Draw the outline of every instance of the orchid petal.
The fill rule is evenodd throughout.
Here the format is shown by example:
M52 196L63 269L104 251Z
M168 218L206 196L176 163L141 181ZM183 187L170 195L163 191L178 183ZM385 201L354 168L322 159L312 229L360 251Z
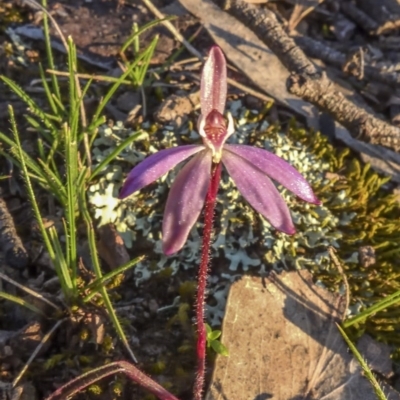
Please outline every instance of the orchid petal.
M252 164L241 157L229 151L223 151L222 156L222 161L227 170L241 193L254 209L266 218L270 222L272 226L281 231L288 234L294 234L295 230L288 207L269 177L267 176Z
M184 244L191 229L197 220L203 208L208 188L210 183L212 159L212 155L211 151L205 150L194 157L182 168L175 180L170 190L165 208L162 231L163 231L163 250L166 255L172 254L180 250Z
M147 185L155 181L177 165L192 155L204 149L204 146L194 145L186 145L162 150L148 157L132 169L127 178L120 192L119 197L121 199L128 196Z
M227 92L227 71L225 58L221 49L214 45L210 50L208 58L203 68L201 80L201 113L206 117L214 108L222 114L224 114Z
M266 150L245 145L226 145L224 147L224 151L228 151L241 157L265 174L289 190L303 200L315 204L321 204L313 192L311 187L305 178L290 164L281 158Z

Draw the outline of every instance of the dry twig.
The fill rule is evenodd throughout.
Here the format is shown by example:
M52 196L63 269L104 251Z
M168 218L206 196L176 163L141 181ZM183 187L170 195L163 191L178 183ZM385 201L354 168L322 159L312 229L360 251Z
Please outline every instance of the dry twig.
M391 125L380 119L371 112L366 111L348 99L340 92L335 89L333 82L310 61L304 53L286 33L272 11L249 4L239 0L231 0L227 11L251 28L256 35L268 46L291 73L287 83L288 91L315 105L321 110L327 112L338 122L348 129L353 137L372 143L386 146L396 151L400 150L400 129ZM224 0L216 0L219 5L223 6Z

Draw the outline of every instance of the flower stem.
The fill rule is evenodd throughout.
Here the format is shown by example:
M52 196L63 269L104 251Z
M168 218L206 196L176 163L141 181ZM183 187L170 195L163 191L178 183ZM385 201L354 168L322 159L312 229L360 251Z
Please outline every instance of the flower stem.
M206 338L206 331L204 321L204 315L205 295L207 282L208 268L210 261L210 249L213 226L213 220L214 212L221 173L221 163L213 164L212 171L212 175L205 202L203 238L200 267L198 277L198 282L196 312L196 317L198 333L197 346L197 356L198 362L196 378L194 389L194 400L201 400L203 391L205 372Z

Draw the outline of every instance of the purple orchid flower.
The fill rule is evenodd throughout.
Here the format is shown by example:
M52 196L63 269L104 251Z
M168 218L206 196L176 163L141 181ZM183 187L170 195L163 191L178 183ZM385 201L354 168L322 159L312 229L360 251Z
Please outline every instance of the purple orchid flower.
M201 79L201 113L198 123L198 129L203 141L203 145L185 145L163 150L148 157L130 171L118 198L124 198L156 180L180 163L192 156L178 174L170 190L165 210L162 229L163 237L163 250L166 255L170 255L180 250L183 246L191 229L197 220L202 210L211 178L212 165L222 162L243 196L255 210L267 219L274 228L287 234L294 234L295 230L288 207L271 180L276 181L303 200L315 204L320 204L307 181L295 168L279 157L266 150L245 145L226 144L226 139L234 133L234 125L232 117L229 113L227 122L223 116L227 93L227 74L225 57L219 47L215 46L210 49L209 56L204 66Z

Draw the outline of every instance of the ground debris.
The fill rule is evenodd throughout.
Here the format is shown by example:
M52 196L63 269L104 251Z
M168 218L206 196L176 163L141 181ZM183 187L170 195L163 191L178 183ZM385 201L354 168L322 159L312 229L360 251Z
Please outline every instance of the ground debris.
M342 319L343 305L341 297L313 284L310 273L304 270L279 275L271 274L264 284L261 278L246 276L232 285L228 300L221 341L228 346L230 357L218 356L207 400L221 400L229 397L238 400L253 398L270 398L281 400L300 398L331 399L376 400L375 395L370 384L364 376L361 368L348 349L335 324ZM363 344L364 353L369 347L369 358L374 358L374 364L388 376L392 375L391 362L383 364L378 358L384 357L388 361L387 352L380 350L379 344L371 339ZM398 398L399 394L391 388L385 387L385 392L393 399Z
M20 238L17 233L12 216L11 215L8 210L7 205L4 200L0 197L0 248L4 255L5 262L12 267L23 269L28 265L29 257L27 252Z

